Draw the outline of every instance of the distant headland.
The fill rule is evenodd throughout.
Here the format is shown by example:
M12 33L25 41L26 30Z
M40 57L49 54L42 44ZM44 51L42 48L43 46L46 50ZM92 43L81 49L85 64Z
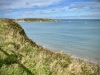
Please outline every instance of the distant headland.
M62 20L58 20L46 18L20 18L22 19L17 19L14 21L19 22L60 22Z

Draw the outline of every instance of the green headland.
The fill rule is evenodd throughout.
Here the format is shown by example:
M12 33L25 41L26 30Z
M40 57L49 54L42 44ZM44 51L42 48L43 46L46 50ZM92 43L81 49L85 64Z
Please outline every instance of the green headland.
M19 19L16 19L16 22L56 22L61 20L57 20L46 18L23 18Z
M15 20L10 19L6 19L0 18L0 75L100 75L100 65L98 64L91 63L83 60L72 58L68 55L63 53L63 52L56 53L44 48L43 47L36 44L35 42L28 38L21 26L15 22Z

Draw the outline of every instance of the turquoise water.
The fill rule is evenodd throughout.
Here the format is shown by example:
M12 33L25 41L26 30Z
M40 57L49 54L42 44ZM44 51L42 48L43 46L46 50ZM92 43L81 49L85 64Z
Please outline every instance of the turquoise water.
M37 44L42 45L42 46L52 50L56 52L60 52L58 51L62 50L66 53L71 55L77 57L91 61L96 62L100 62L100 20L74 20L66 19L68 20L64 20L61 22L25 22L19 23L24 29L29 38L30 38L36 42Z

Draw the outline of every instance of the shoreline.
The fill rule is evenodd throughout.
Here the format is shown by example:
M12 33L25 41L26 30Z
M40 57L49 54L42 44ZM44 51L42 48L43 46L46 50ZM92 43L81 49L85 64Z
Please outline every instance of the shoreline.
M69 39L70 40L69 43L67 42L63 44L62 42L64 42L63 40L61 41L60 45L59 44L57 44L58 42L56 41L56 43L52 42L52 40L54 41L53 39L56 39L56 38L53 38L51 34L49 38L49 33L46 38L47 38L46 41L44 41L45 40L44 37L46 36L43 34L43 38L41 32L40 33L35 32L36 30L34 30L34 32L33 31L31 31L32 32L32 34L29 34L30 37L28 37L32 39L31 37L31 35L34 35L34 36L32 36L32 37L34 37L33 42L34 40L36 41L36 44L39 40L41 42L40 45L42 45L43 46L44 45L45 48L48 48L49 50L55 51L55 52L59 52L59 50L63 50L64 52L66 52L65 54L68 54L69 53L69 55L71 55L72 57L78 58L86 61L88 61L93 63L98 63L100 61L98 60L100 56L98 55L98 52L97 55L96 55L97 50L92 52L90 49L94 49L95 50L93 47L96 47L94 46L95 44L94 44L95 42L93 43L93 46L92 46L92 42L90 41L89 42L91 42L91 43L89 43L90 45L88 45L88 41L85 42L85 41L82 41L82 42L80 40L77 40L77 38L75 38L75 41ZM44 24L43 26L40 26L40 28L38 28L38 30L41 29L41 28L44 29L46 27L45 24L43 23ZM50 31L46 29L48 32L45 31L42 32L43 33L47 34ZM39 27L40 24L42 23L39 23L39 25L36 25L36 28ZM72 36L71 38L73 38L74 39L73 37L76 37L71 35L70 36ZM75 44L75 42L78 42L79 44ZM74 42L72 45L71 41ZM55 34L55 36L58 36L58 34L57 35ZM22 22L23 28L24 26ZM29 26L32 27L32 25ZM51 33L54 33L51 31ZM40 40L39 37L41 37ZM57 39L57 40L60 40L60 39ZM64 39L66 41L67 39ZM44 43L44 44L41 44L41 43ZM25 26L26 28L27 26ZM49 26L47 28L49 28ZM51 28L53 28L53 26ZM34 27L33 29L35 29ZM39 36L37 37L37 35ZM61 36L60 38L62 38ZM90 39L91 41L92 39ZM50 41L50 43L48 43ZM74 46L74 44L76 45ZM89 48L88 46L90 46ZM54 49L52 47L54 47ZM62 44L62 47L61 44ZM68 47L68 48L65 48ZM27 32L27 30L26 31ZM80 38L80 36L79 37ZM86 39L88 39L86 38ZM85 44L85 43L87 43ZM53 44L55 44L53 45ZM67 44L69 44L67 45ZM65 45L63 46L63 45ZM74 47L76 47L74 48ZM81 52L83 52L81 53ZM32 24L32 23L31 23ZM34 24L34 23L33 24ZM58 23L57 23L58 24ZM53 24L52 24L53 25ZM33 25L34 26L34 25ZM29 28L28 28L29 29ZM53 30L53 29L52 29ZM40 30L41 31L41 30ZM29 31L30 32L30 31ZM28 34L27 34L28 35ZM34 34L35 34L35 35ZM54 34L53 34L54 35ZM62 35L62 34L61 34ZM40 35L41 35L41 36ZM77 36L78 37L78 36ZM70 38L70 37L69 37ZM91 37L90 38L91 38ZM83 39L83 38L82 38ZM35 39L36 39L36 40ZM38 40L37 40L38 39ZM43 40L42 39L43 39ZM50 39L50 40L49 40ZM58 46L57 45L58 45ZM50 47L49 46L50 46ZM56 49L55 49L56 48ZM64 50L63 50L64 49ZM89 52L90 51L90 52ZM93 53L94 52L94 53ZM73 54L74 54L74 55ZM81 58L80 58L81 57Z
M79 57L69 53L65 53L63 50L59 50L58 52L57 51L53 49L49 49L48 47L44 47L43 45L37 44L38 45L43 47L43 48L55 53L58 53L66 55L68 55L73 59L82 61L92 64L96 64L100 63L100 62L96 61L88 60L89 59Z
M98 64L99 62L89 60L85 58L81 58L76 56L71 55L71 58L73 58L77 60L77 59L80 60L87 62L91 64Z
M48 47L35 43L39 46L41 46L45 49L52 52L56 53L60 53L65 55L69 55L72 59L78 60L92 64L99 64L100 62L99 61L95 61L89 60L88 59L79 57L74 55L70 53L66 53L62 50L56 51L58 50L48 48ZM36 41L35 40L35 42L36 42Z

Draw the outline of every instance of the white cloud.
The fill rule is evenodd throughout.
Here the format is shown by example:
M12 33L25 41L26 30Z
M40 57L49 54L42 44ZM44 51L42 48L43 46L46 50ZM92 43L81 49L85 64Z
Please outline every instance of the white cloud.
M33 12L27 11L26 14L33 14Z
M55 11L47 10L42 10L37 12L39 14L49 14Z
M99 10L99 8L97 7L91 7L89 8L93 11Z
M69 9L77 8L78 9L82 9L86 6L82 5L71 4L69 7Z
M63 0L2 0L4 1L0 1L0 8L7 8L8 7L13 9L18 8L31 8L35 6L35 7L39 6L37 7L49 6L50 5L59 3L59 2Z
M11 8L7 8L5 9L7 13L8 12L12 11Z

